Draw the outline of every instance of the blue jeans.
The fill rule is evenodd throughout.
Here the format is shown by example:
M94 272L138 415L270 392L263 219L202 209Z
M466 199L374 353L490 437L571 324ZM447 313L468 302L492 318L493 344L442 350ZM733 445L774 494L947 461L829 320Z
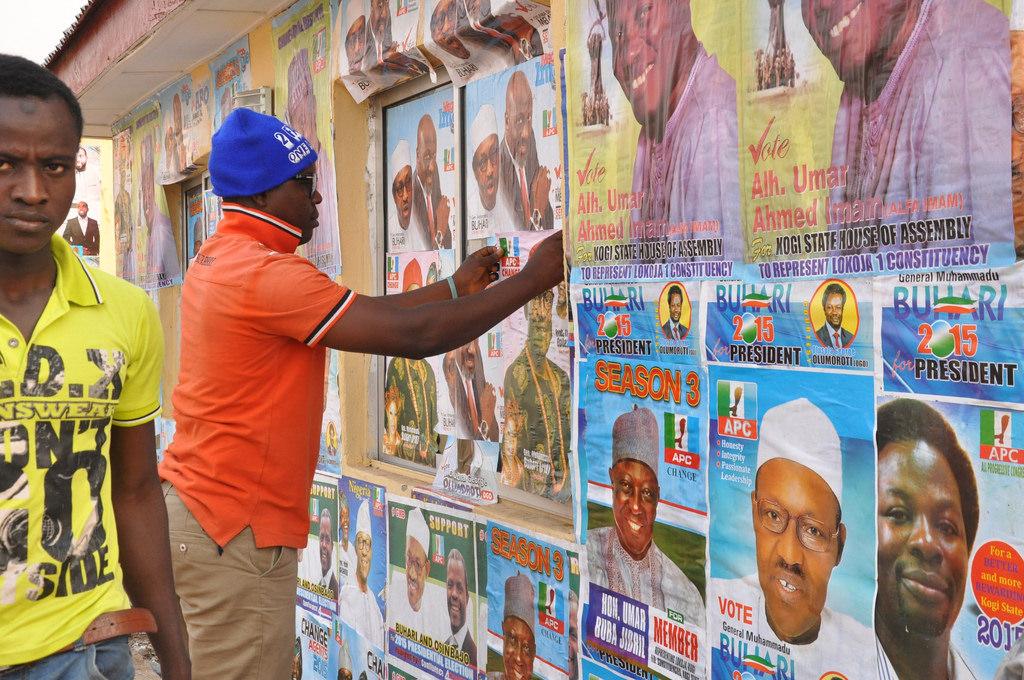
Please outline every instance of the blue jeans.
M134 676L134 668L127 636L121 636L90 645L84 645L80 642L70 651L52 655L31 663L12 667L8 670L0 670L0 680L132 680Z

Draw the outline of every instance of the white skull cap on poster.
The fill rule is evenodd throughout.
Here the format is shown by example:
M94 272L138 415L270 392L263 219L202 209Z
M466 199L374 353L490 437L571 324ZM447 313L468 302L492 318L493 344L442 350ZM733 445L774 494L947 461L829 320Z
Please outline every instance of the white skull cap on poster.
M842 499L842 458L839 437L833 424L825 413L806 398L802 397L770 408L764 415L761 426L760 442L758 448L757 469L768 461L778 458L783 458L803 465L819 475L831 489L840 503Z

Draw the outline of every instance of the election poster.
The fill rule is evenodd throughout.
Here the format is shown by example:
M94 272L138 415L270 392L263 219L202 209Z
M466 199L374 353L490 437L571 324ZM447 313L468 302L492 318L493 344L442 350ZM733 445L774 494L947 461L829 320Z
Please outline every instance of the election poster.
M325 372L325 404L321 424L319 449L317 465L317 470L336 475L341 475L341 457L342 445L341 422L341 399L339 379L339 359L340 355L338 351L329 349Z
M245 35L209 62L212 81L212 130L216 131L234 107L233 95L253 88L250 64L251 54L249 50L248 36Z
M458 87L551 51L550 28L551 12L549 4L528 0L423 0L423 50L444 65L453 83Z
M385 658L380 649L373 646L349 625L353 621L345 616L339 617L335 616L334 623L336 643L331 651L338 656L337 667L339 680L388 680L388 673Z
M387 650L389 662L409 673L415 678L476 679L478 666L477 645L482 644L478 637L479 592L477 585L477 530L471 515L407 499L392 498L388 502L389 524L389 580L387 610Z
M875 293L881 327L879 344L884 390L956 398L1024 403L1021 371L1024 360L1020 348L1020 329L1024 327L1024 269L1016 265L1010 268L975 271L940 271L881 278L875 280Z
M136 282L136 240L135 233L136 225L133 215L133 185L137 183L132 181L132 131L125 121L119 121L112 131L114 194L114 207L115 269L117 276L132 283Z
M200 247L205 240L205 208L201 184L184 190L185 214L185 257L186 267L191 267L195 257Z
M568 680L571 676L569 663L571 553L566 547L549 542L524 530L491 521L487 523L489 549L487 553L487 652L486 669L489 677L501 677L518 680Z
M455 91L449 86L441 86L415 98L385 109L385 157L387 250L390 254L452 247L459 211L459 176L455 148Z
M300 246L297 252L308 259L320 270L332 278L340 273L341 261L339 241L337 185L335 175L333 140L332 75L329 67L330 51L330 12L328 0L299 0L272 20L272 31L275 71L275 98L279 115L296 131L307 139L317 155L315 191L320 194L318 225L309 242Z
M748 674L758 677L858 678L874 667L875 641L871 627L875 582L875 477L872 406L874 402L873 376L853 373L753 368L712 364L709 368L709 416L710 578L707 591L710 677L728 680Z
M294 645L291 673L290 677L296 680L335 680L338 676L339 653L345 653L335 642L332 634L330 617L327 618L309 611L299 604L296 608L296 635Z
M517 66L472 83L465 90L465 118L469 131L466 153L471 172L466 172L467 238L472 239L488 237L500 232L561 229L563 221L563 183L562 150L558 133L560 125L556 111L554 66L552 55L548 53Z
M432 485L437 491L474 504L487 505L496 503L498 499L497 467L498 463L498 442L459 440L448 436L448 441Z
M324 619L329 631L331 616L337 612L337 604L340 587L338 549L339 519L339 485L337 477L317 472L311 487L309 505L309 530L306 547L300 551L298 558L298 599L300 606Z
M192 77L184 76L167 86L157 94L160 112L160 121L158 139L161 151L157 180L160 185L170 185L181 181L187 177L192 162L191 135L186 126L186 112L191 112L193 94Z
M353 650L353 677L358 677L357 666L367 667L369 677L383 668L385 644L385 622L388 562L386 491L383 487L355 478L346 476L341 478L339 543L338 552L340 590L339 613L345 629L336 628L336 634L341 634Z
M182 283L180 251L163 189L157 182L157 171L161 156L160 111L155 101L149 101L136 108L114 128L119 132L130 129L130 164L125 167L131 180L120 188L128 187L123 198L120 193L115 201L115 213L126 211L119 220L123 235L131 239L122 256L123 272L133 275L129 280L147 291ZM130 225L126 230L124 219Z
M1006 159L1010 152L1010 56L1008 48L1008 0L957 0L953 2L897 2L884 6L789 0L751 3L750 11L718 23L709 31L711 47L727 53L740 77L740 189L748 258L765 277L822 277L1008 264L1013 259L1010 173Z
M390 88L402 82L428 73L429 69L425 57L419 50L420 41L418 30L423 0L342 0L333 25L333 46L334 77L339 77L354 100L359 104L376 92Z
M585 643L637 669L637 674L658 673L690 679L703 678L708 658L703 644L705 620L705 578L708 508L705 488L709 466L706 445L705 389L701 368L608 357L593 357L577 365L580 383L579 408L586 422L579 435L580 457L587 460L586 508L586 543L589 580L583 624Z
M571 390L569 378L569 302L565 282L533 299L502 323L502 352L505 364L503 397L504 415L500 445L502 483L559 502L566 502L571 498L573 457L571 453ZM500 279L516 275L526 266L531 251L544 239L556 231L542 232L512 232L496 234L493 238L503 249L499 270Z
M879 643L879 678L896 678L904 669L928 664L934 675L948 668L954 677L995 678L997 668L1024 633L1024 559L1021 555L1024 545L1018 518L1024 509L1019 487L1024 471L1024 455L1019 447L1024 440L1024 415L1019 404L956 404L905 396L879 397L877 414L878 582L874 627ZM918 650L928 650L924 659Z
M582 282L674 278L726 278L734 275L733 263L743 259L744 243L740 220L739 159L737 101L738 89L734 74L726 70L714 50L702 42L707 31L697 31L697 8L686 2L649 3L643 13L624 0L599 0L580 4L566 15L567 140L569 152L569 253ZM729 17L723 17L721 28L735 26L735 8L728 4Z
M794 367L872 372L874 364L873 309L872 287L870 279L831 279L809 281L707 281L703 283L702 294L706 323L706 361L714 363L750 364L775 368Z
M661 280L598 284L571 285L575 314L576 350L580 358L585 360L594 355L609 355L674 363L697 363L700 358L701 283L675 280Z
M92 266L99 266L101 227L105 230L110 218L102 201L102 157L100 145L86 143L79 146L75 161L75 195L64 225L59 232L77 254Z

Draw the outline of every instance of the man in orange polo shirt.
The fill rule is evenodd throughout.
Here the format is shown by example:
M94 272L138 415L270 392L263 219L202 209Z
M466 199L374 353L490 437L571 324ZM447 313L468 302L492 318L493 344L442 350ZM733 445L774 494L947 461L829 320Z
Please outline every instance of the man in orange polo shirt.
M316 153L305 138L275 118L243 109L233 112L214 136L209 167L215 192L224 198L224 218L200 250L184 281L181 312L182 350L179 383L172 397L178 429L159 470L164 481L176 585L188 628L195 678L278 680L289 674L294 634L296 551L307 543L308 495L315 468L324 400L323 377L326 348L417 359L443 353L469 342L563 278L561 236L546 240L521 274L487 288L496 279L500 250L494 246L474 252L451 278L404 294L385 297L359 296L328 278L293 251L317 229Z

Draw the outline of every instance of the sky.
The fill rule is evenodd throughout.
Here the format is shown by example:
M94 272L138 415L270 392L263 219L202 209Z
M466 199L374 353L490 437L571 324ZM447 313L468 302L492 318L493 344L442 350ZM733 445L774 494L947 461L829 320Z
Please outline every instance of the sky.
M64 31L71 26L79 10L86 4L88 0L37 0L33 3L22 0L0 0L0 53L20 55L37 62L41 63L59 43Z

